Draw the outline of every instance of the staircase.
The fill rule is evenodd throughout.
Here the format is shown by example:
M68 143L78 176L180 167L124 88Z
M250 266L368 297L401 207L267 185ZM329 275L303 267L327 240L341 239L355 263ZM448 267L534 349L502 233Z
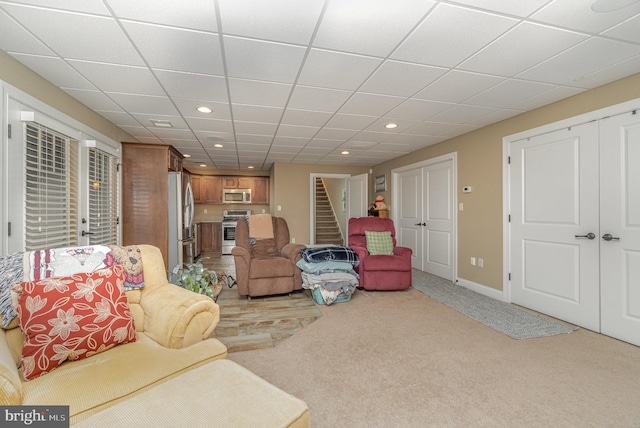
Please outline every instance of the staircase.
M315 219L315 244L333 244L342 246L344 241L338 225L322 179L323 178L316 178Z

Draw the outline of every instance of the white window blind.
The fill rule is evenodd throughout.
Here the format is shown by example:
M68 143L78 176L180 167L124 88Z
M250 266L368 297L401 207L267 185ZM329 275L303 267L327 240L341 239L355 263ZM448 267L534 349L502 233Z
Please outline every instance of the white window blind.
M118 220L118 199L117 158L101 150L94 148L89 148L89 229L90 233L89 238L90 244L117 244Z
M78 244L78 181L77 176L78 154L78 141L33 122L27 122L25 128L26 150L25 169L26 173L25 246L26 251L38 249L73 246Z

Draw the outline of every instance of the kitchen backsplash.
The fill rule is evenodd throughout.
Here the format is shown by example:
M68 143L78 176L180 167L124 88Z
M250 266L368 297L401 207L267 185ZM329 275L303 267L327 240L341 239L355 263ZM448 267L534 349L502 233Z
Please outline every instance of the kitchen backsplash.
M194 222L218 221L222 221L223 213L224 210L242 209L243 210L250 209L254 215L264 212L269 214L270 210L269 205L225 204L224 205L218 204L196 204L194 214Z

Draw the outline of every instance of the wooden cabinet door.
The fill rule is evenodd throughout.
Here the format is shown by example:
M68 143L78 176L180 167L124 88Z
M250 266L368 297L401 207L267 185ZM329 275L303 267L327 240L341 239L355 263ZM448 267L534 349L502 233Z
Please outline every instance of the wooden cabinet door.
M191 175L192 190L193 194L194 202L196 204L200 204L204 202L203 198L202 185L202 177L197 175Z
M252 186L252 181L253 177L235 176L222 176L223 184L223 188L228 189L250 189Z
M175 171L179 172L182 171L182 154L172 147L169 147L167 154L167 162L169 171Z
M211 252L214 250L213 231L213 223L201 223L201 234L202 232L201 246L202 252Z
M237 177L237 188L242 189L249 189L252 187L253 177Z
M212 251L215 253L221 253L222 251L222 223L220 222L214 222L216 223L212 223L213 227L212 233L213 239L213 247Z
M252 198L252 204L269 204L269 177L253 177Z
M202 179L201 189L203 193L203 203L222 204L222 178L218 176L203 176Z

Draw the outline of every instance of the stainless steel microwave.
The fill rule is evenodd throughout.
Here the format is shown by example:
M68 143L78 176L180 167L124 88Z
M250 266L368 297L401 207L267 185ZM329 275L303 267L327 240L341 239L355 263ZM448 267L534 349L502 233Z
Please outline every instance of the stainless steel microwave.
M223 189L223 203L235 203L239 204L246 203L251 203L251 189Z

